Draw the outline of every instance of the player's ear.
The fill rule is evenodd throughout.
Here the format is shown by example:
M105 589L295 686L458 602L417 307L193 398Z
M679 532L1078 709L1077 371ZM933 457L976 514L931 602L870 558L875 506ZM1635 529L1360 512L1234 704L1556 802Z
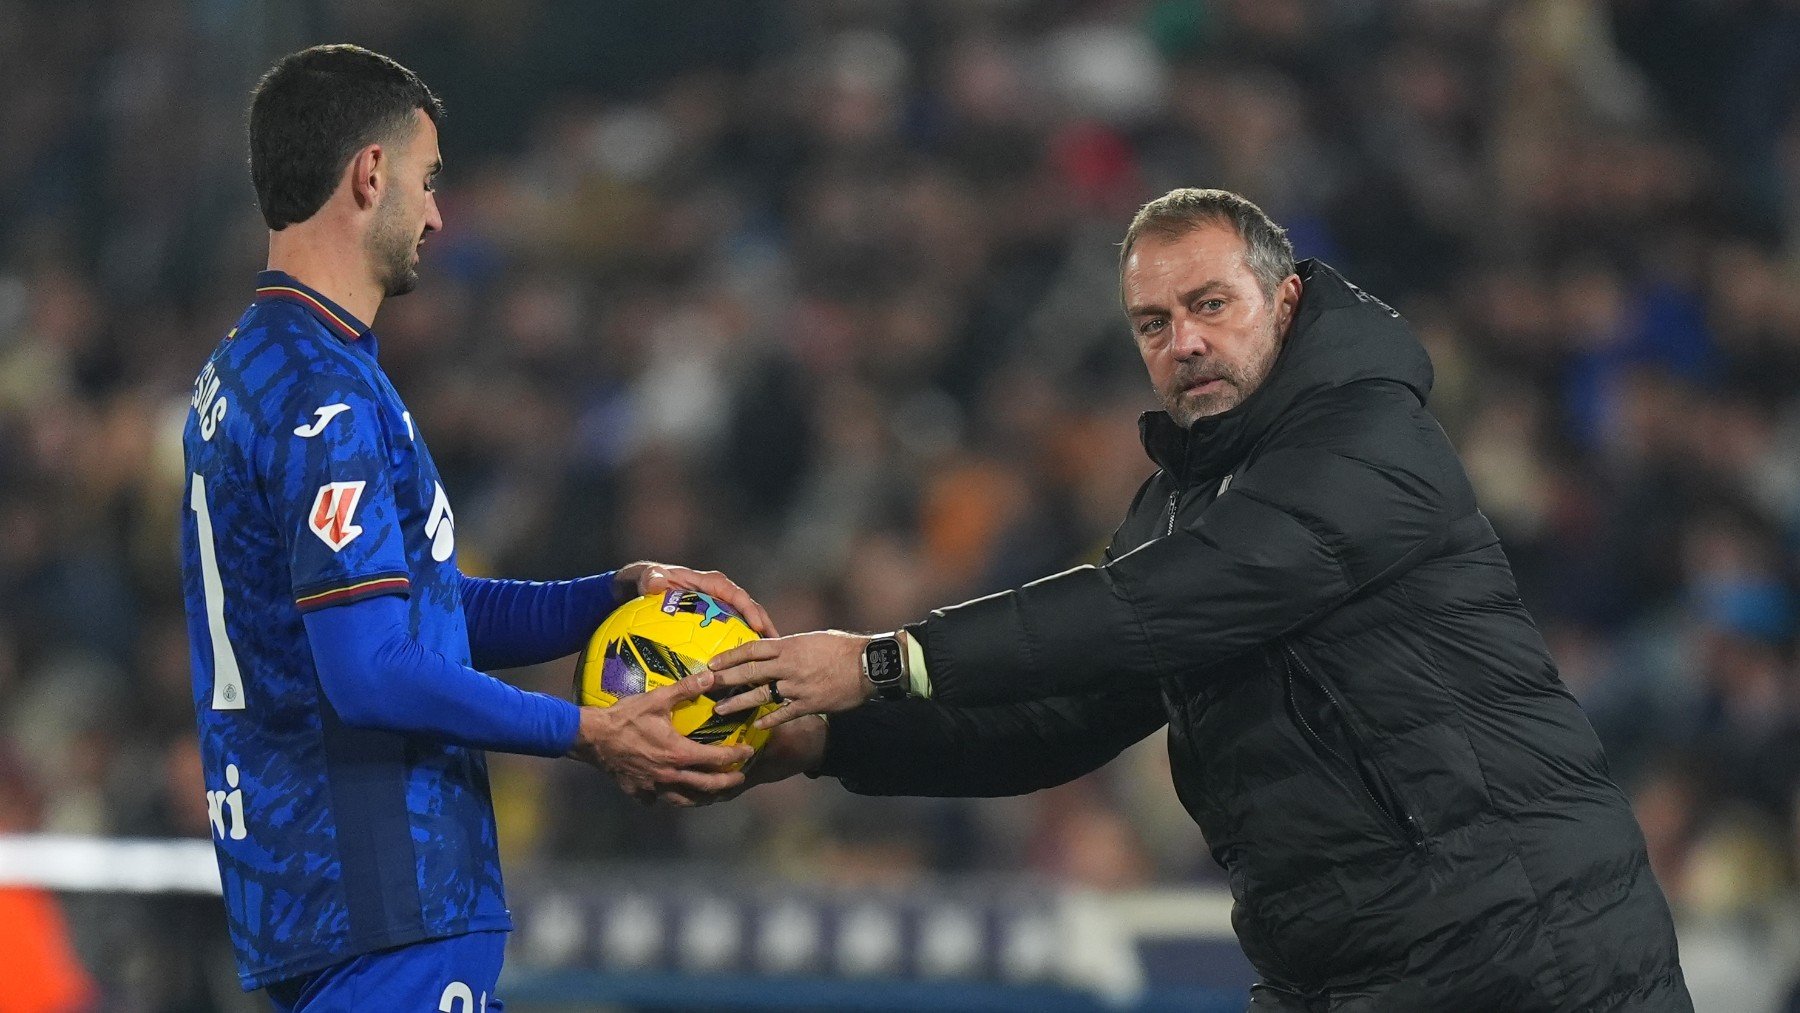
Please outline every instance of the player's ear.
M1283 327L1291 322L1296 311L1303 291L1303 283L1297 274L1291 274L1277 286L1276 295L1278 306L1278 315Z
M381 189L385 184L384 176L388 157L380 143L366 145L353 156L347 172L347 181L352 199L357 209L366 210L374 208L379 202Z

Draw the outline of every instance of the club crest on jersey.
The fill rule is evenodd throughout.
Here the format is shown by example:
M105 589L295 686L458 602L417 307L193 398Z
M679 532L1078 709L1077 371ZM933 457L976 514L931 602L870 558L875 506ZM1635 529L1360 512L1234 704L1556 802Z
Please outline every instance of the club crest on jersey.
M309 528L334 551L340 551L364 530L354 523L354 514L366 483L362 481L328 483L319 489L308 520Z

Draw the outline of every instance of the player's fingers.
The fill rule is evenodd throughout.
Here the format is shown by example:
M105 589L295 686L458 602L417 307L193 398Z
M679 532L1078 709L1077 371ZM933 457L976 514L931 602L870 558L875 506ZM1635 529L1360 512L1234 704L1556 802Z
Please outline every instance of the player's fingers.
M743 785L744 775L739 771L714 772L690 770L679 770L671 773L661 786L664 791L680 791L690 795L695 793L717 794L729 791Z
M779 637L779 633L763 606L741 587L722 574L714 574L721 586L715 596L731 605L758 634L765 638Z
M670 584L670 575L667 568L653 565L645 569L639 577L638 588L640 595L648 595L666 591Z
M745 789L740 787L721 793L704 793L685 790L666 790L658 793L658 802L672 807L685 808L706 806L734 798Z
M798 701L789 700L779 708L757 719L753 724L760 729L771 729L797 718L819 712Z
M717 674L707 669L701 670L673 683L653 689L637 698L643 700L646 708L668 710L681 703L698 698L712 688L718 680Z
M725 771L738 767L750 759L754 751L748 746L721 746L698 743L677 735L678 740L670 745L669 756L672 765L681 768L698 770Z
M713 657L707 665L710 670L717 673L754 661L772 660L780 655L782 649L780 640L757 640L738 646ZM742 684L742 679L735 681L726 676L725 685Z
M787 671L780 660L750 661L715 673L715 688L712 695L718 700L734 699L753 689L766 686L779 680L791 679L792 673ZM758 702L764 702L769 699L766 695L758 698Z
M750 710L767 703L775 702L775 685L771 683L752 687L721 700L715 706L715 714L726 716ZM747 665L739 669L754 668L754 665Z
M753 598L746 593L744 600L744 617L747 623L762 636L766 638L780 637L780 633L765 608Z

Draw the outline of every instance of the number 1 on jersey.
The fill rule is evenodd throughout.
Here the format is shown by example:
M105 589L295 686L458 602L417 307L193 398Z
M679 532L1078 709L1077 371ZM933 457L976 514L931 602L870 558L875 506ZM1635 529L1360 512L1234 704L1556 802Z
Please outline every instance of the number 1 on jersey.
M198 546L201 565L205 606L213 657L213 684L212 707L218 710L235 710L245 708L244 690L238 662L226 632L222 583L217 562L213 529L207 502L203 476L193 473L190 502L196 517Z

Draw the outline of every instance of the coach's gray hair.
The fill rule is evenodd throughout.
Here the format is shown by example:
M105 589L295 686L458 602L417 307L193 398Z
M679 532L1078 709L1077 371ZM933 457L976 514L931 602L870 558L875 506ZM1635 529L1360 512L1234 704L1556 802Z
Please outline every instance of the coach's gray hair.
M1229 224L1245 242L1249 267L1267 296L1272 296L1276 287L1294 272L1293 250L1285 229L1272 221L1255 203L1237 193L1216 189L1179 188L1144 205L1132 220L1121 245L1120 264L1121 292L1125 265L1137 241L1145 234L1172 241L1205 224Z

